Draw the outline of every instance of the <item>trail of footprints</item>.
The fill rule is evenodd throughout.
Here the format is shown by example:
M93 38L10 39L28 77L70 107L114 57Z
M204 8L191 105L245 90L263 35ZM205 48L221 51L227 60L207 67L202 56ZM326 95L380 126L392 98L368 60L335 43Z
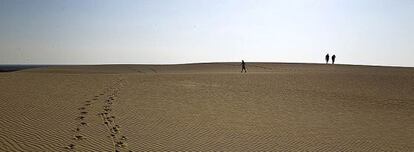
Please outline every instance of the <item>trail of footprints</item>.
M117 117L111 113L112 111L112 105L116 103L117 98L120 91L121 87L123 87L124 83L123 79L119 79L114 85L104 89L103 93L97 95L91 100L86 100L82 107L78 107L79 114L76 118L78 124L75 129L71 130L74 132L73 138L73 142L65 147L64 148L72 151L76 151L77 145L81 144L83 140L87 140L87 138L83 135L86 134L82 131L86 128L84 127L89 127L86 117L99 116L102 121L102 125L105 125L108 135L107 137L111 139L112 143L113 151L116 152L120 152L125 151L132 152L127 145L127 138L121 131L121 126L117 123L116 119ZM95 106L102 106L101 110L95 115L90 113L90 109Z

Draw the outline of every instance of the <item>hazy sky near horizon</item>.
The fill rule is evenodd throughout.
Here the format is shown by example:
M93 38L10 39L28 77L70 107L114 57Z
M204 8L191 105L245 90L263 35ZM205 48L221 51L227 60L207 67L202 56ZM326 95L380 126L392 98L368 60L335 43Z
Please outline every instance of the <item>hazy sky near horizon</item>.
M299 62L322 63L326 53L336 54L339 63L356 64L408 66L414 67L414 1L410 0L223 0L0 0L0 64L110 64L119 63L123 64L156 63L225 62L245 60L249 62L255 61L268 62Z

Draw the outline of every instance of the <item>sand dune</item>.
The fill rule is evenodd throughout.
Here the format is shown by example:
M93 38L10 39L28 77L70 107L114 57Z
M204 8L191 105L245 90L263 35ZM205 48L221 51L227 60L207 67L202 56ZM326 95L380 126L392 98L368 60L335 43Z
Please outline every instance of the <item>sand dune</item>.
M241 74L239 63L212 63L210 64L163 65L111 65L89 66L62 66L32 69L9 73L0 73L1 92L0 97L0 151L408 151L414 151L414 68L354 66L344 65L248 63L248 74Z

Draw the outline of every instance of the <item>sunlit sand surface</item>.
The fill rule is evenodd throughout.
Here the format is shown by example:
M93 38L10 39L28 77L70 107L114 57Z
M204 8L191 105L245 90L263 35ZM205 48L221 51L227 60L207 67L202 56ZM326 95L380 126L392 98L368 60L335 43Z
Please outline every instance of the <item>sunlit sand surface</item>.
M247 63L248 74L240 74L240 63L217 63L209 64L172 65L166 66L146 65L69 66L32 69L9 73L0 73L1 92L0 97L0 151L328 151L414 151L414 68L352 66L340 65Z

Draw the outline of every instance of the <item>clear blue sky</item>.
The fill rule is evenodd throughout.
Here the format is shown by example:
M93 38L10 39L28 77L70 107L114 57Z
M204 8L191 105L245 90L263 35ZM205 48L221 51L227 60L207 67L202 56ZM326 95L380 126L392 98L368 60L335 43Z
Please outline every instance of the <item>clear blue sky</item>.
M174 63L232 61L239 61L243 59L247 61L280 62L299 62L322 63L326 53L336 54L339 63L356 64L414 66L414 0L291 0L128 0L0 0L0 64L92 64L127 63Z

